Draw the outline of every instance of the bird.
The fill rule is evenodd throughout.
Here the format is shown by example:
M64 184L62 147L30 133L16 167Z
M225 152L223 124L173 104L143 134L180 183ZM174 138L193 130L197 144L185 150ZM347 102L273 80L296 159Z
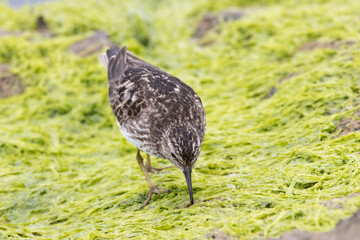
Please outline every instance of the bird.
M169 192L153 184L149 176L149 172L158 172L167 168L156 168L151 166L150 155L162 159L167 159L183 172L187 184L190 201L190 205L194 204L191 173L200 154L201 146L204 140L206 128L206 113L200 98L192 88L179 79L153 65L138 58L124 46L120 50L119 46L111 46L106 52L97 56L107 71L109 90L109 102L119 129L123 136L137 148L136 159L150 188L147 198L140 208L144 208L150 201L153 194L159 194ZM146 166L141 155L140 150L146 153Z

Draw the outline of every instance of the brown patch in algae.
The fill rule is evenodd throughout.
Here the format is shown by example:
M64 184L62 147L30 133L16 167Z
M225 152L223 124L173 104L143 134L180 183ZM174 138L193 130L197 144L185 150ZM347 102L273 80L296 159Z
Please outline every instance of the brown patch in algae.
M343 120L338 124L338 125L335 130L336 131L342 130L340 132L337 136L333 137L336 138L337 138L348 134L352 132L360 131L360 120L354 120L351 118L347 118Z
M238 239L238 238L230 236L226 233L217 229L213 229L211 232L211 233L206 234L206 236L204 236L208 239L221 240L229 240Z
M93 35L89 37L74 43L69 47L70 51L79 56L84 57L91 55L98 52L104 48L107 47L111 47L109 46L116 45L108 38L107 34L101 31L96 31Z
M311 233L306 231L300 230L295 230L291 233L287 233L278 238L272 240L350 240L359 239L360 233L360 209L354 213L352 217L346 219L340 220L334 229L328 232L322 233Z
M227 10L223 11L218 14L210 13L206 13L198 23L195 31L192 37L195 39L199 40L203 38L209 32L215 29L222 21L225 22L237 20L241 19L244 15L243 11L237 10ZM203 46L212 44L214 42L203 42L199 44Z
M21 94L25 91L25 86L22 82L17 75L13 74L9 69L9 65L7 64L0 64L0 98L5 98Z

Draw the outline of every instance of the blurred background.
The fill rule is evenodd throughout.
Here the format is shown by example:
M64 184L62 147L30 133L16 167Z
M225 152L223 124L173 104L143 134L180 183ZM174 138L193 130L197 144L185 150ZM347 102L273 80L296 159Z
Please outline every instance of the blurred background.
M357 0L285 0L165 1L161 0L135 1L98 0L80 1L1 1L0 9L0 239L116 239L123 238L146 239L318 239L344 239L347 233L355 239L360 234L357 225L360 202L360 97L360 5ZM188 197L186 184L181 172L175 169L150 176L155 184L171 190L170 194L155 196L145 209L138 210L148 194L148 187L135 158L136 149L120 133L108 102L107 73L96 57L112 45L126 46L137 56L181 79L199 93L207 114L207 132L193 178L195 205L187 208ZM165 159L155 159L155 166L165 166L169 164Z
M14 7L20 7L26 5L32 5L45 2L54 1L56 0L7 0L9 1L5 1L3 2L7 2L9 6Z

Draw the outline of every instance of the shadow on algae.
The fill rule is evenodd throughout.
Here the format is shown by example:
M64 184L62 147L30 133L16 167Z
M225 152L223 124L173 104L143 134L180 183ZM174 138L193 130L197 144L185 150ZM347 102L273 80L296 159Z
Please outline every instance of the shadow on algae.
M360 118L360 41L360 6L356 0L291 1L253 1L247 0L227 1L101 1L92 0L79 2L67 1L53 2L14 10L5 5L0 5L0 63L7 65L13 75L20 79L25 88L23 93L0 99L0 239L205 239L214 231L222 232L226 238L261 239L279 236L294 229L319 232L331 230L339 220L349 216L360 207L360 144L360 133L356 123ZM201 97L207 113L207 133L193 178L195 205L184 209L188 201L186 184L181 172L174 168L160 174L152 174L153 182L172 191L168 194L154 197L148 207L138 210L147 195L148 187L135 158L135 148L121 136L108 103L107 77L95 54L82 57L71 52L68 46L91 35L98 30L105 32L114 43L125 46L140 57L178 77L194 88ZM200 39L192 38L198 23L209 11L215 16L228 9L235 9L242 12L241 18L228 21L222 18ZM51 34L43 34L35 29L38 15L43 16ZM164 160L156 160L154 164L161 166L169 164ZM1 76L2 84L7 81L8 77Z

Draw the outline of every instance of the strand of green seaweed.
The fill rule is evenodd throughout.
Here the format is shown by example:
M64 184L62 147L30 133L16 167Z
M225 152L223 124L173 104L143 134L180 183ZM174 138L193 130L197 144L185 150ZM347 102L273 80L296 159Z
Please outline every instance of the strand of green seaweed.
M10 63L12 71L20 76L27 86L24 94L0 100L0 238L80 239L106 239L123 238L146 239L202 239L215 228L242 239L263 239L270 236L276 236L296 228L312 231L325 231L333 228L338 220L352 214L360 205L360 197L341 198L360 191L360 144L358 131L335 139L339 132L335 127L342 119L350 117L357 119L360 84L359 4L355 0L343 2L338 0L320 1L213 1L93 1L62 1L16 10L1 5L0 28L26 32L20 37L0 37L0 63ZM143 210L138 209L146 197L148 187L135 160L135 149L119 133L108 103L106 73L95 56L80 58L68 51L68 45L100 29L107 32L112 40L120 45L126 44L131 51L182 79L196 90L202 99L207 113L207 134L195 171L194 180L195 206L182 208L188 201L186 185L180 171L173 169L151 177L155 183L172 191L168 194L154 197L150 205ZM217 12L235 5L246 11L245 17L238 21L220 23L219 30L208 33L206 39L215 43L202 48L191 37L201 16L208 11ZM43 14L56 38L44 38L35 31L36 14ZM340 43L338 48L319 48L308 51L300 51L302 45L315 41ZM261 100L274 86L279 90L270 98ZM166 160L156 160L157 165L167 165ZM335 204L325 205L330 200Z

